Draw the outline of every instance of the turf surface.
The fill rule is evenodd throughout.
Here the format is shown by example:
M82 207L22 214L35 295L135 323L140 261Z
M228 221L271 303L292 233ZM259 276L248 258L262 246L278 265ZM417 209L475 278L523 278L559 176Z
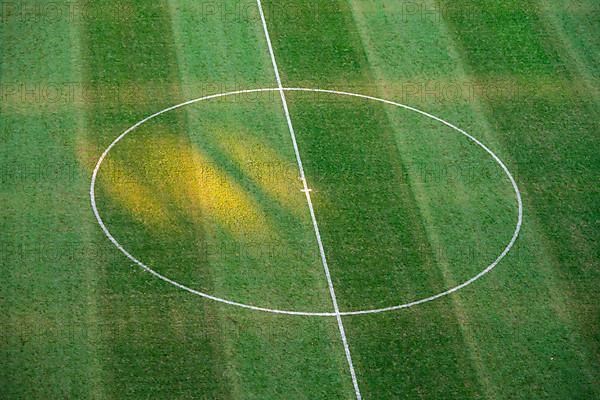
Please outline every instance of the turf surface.
M91 172L102 151L126 128L148 115L191 98L241 89L277 87L255 1L139 1L62 4L60 13L43 2L4 5L0 27L0 106L2 217L0 307L0 398L356 399L336 321L329 317L280 316L236 308L194 296L147 274L124 257L105 237L91 212L88 193ZM263 3L284 86L346 90L399 101L438 115L477 136L507 163L524 195L524 228L515 247L494 271L458 293L414 308L375 315L342 317L364 399L590 399L600 397L600 337L598 283L598 75L598 4L589 0L516 1L304 1ZM302 311L332 312L332 306L278 93L264 92L202 102L161 115L136 130L114 148L100 172L97 190L99 212L113 235L140 260L182 284L224 298L265 307ZM381 103L326 94L292 92L287 97L340 307L344 311L391 306L432 295L464 281L493 261L510 239L516 222L516 202L508 180L488 154L456 132L422 116Z

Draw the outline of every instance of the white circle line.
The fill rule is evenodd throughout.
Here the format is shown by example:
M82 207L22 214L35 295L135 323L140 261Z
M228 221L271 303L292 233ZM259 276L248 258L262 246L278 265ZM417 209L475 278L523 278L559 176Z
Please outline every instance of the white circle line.
M158 278L172 285L195 295L226 304L252 310L286 315L307 316L335 317L339 314L328 312L306 312L274 309L256 306L233 301L218 297L190 288L171 279L153 270L128 252L112 235L102 220L97 207L95 195L95 185L100 168L104 160L115 145L131 132L150 120L165 113L202 101L240 94L281 91L280 88L260 88L253 89L233 91L196 98L164 109L145 118L133 125L116 138L103 152L95 165L92 175L90 189L90 198L92 209L98 223L106 236L125 256L146 271ZM436 116L413 107L392 101L366 95L335 90L302 88L281 88L286 91L319 92L366 99L380 102L403 108L420 114L437 121L459 132L484 149L498 163L509 179L515 192L518 206L518 218L515 230L510 241L499 256L490 265L473 277L462 283L438 294L408 303L382 308L364 310L340 312L339 315L344 316L372 314L407 308L432 301L455 292L473 283L496 267L513 247L520 233L523 217L523 207L521 194L515 179L501 159L483 143L462 129Z

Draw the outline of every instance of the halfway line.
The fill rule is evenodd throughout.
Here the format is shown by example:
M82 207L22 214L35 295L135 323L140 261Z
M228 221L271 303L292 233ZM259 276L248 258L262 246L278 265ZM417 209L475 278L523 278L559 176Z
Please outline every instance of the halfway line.
M320 253L322 263L326 277L331 297L338 326L341 336L355 391L357 400L361 400L362 398L357 379L346 335L339 308L324 249L310 194L310 190L306 179L302 162L291 118L288 107L284 89L275 57L262 5L261 0L257 0L258 7L268 47L280 94L286 119L293 145L303 187L310 213L312 222Z

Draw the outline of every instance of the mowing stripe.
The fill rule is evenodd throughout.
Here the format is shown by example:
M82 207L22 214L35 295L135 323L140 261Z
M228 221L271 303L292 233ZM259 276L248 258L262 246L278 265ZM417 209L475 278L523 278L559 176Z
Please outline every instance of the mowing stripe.
M362 399L348 343L334 288L326 258L324 248L321 237L312 202L310 192L306 178L291 118L288 107L284 89L281 80L264 13L261 2L261 0L257 0L258 7L266 39L283 107L293 145L303 187L310 213L320 253L322 263L326 277L332 301L337 322L344 348L357 400Z

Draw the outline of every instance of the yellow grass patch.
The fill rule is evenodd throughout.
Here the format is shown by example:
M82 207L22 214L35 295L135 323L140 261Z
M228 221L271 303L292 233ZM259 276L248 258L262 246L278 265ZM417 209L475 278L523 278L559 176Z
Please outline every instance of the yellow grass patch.
M206 155L187 141L174 135L166 134L139 135L134 138L137 132L132 132L132 137L125 138L123 143L116 146L104 162L98 176L98 183L110 197L131 213L134 218L145 224L159 226L163 229L176 229L176 219L182 217L191 222L201 224L208 228L213 227L223 229L238 239L264 237L270 232L268 220L257 203L246 190ZM158 128L158 133L167 130ZM127 160L123 159L126 154Z
M227 135L218 141L221 148L240 168L252 180L266 193L291 212L297 214L305 210L304 197L300 192L301 186L297 167L293 159L285 160L267 144L250 135L239 136Z

